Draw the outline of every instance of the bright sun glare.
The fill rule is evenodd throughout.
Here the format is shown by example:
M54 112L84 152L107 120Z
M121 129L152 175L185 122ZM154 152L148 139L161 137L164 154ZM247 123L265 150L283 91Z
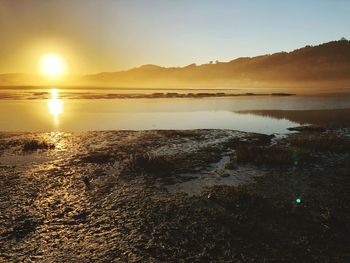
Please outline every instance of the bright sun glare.
M41 58L40 62L41 72L46 75L51 76L59 76L63 74L65 69L64 61L63 61L62 57L56 54L46 54Z
M63 101L60 99L58 93L59 95L58 89L51 89L51 99L48 100L47 104L49 107L50 115L51 113L54 117L54 123L57 127L59 125L59 121L58 117L63 111Z
M51 89L51 98L48 102L48 104L49 110L52 115L57 116L63 112L63 104L61 100L59 99L58 94L58 90L56 89Z

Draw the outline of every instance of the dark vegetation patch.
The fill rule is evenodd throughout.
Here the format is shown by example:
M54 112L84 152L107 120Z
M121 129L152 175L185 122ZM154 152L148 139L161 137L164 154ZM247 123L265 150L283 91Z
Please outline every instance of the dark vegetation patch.
M152 149L160 147L165 145L169 143L169 139L155 132L151 133L152 132L144 131L139 137L137 141L133 141L132 143L128 144L124 144L119 146L119 150L123 152L126 152L131 154L135 154L152 150Z
M8 140L1 140L0 143L0 151L4 151L12 148L19 147L23 148L25 141L17 139L12 139Z
M169 176L173 171L175 167L175 161L170 158L172 157L167 156L145 153L143 154L137 154L132 157L132 159L131 168L137 172L143 172L148 174L159 175L167 175Z
M83 162L99 164L104 164L114 162L116 157L111 153L107 152L97 151L96 152L92 152L80 158L81 161Z
M288 141L290 144L292 146L317 152L328 152L343 153L350 152L350 139L347 137L335 134L295 134L297 135L292 135L288 137Z
M326 131L326 128L322 126L316 125L304 125L300 126L288 128L287 129L291 131L306 132L322 132Z
M306 151L295 148L289 148L285 146L275 145L267 146L245 145L240 145L235 152L235 156L238 163L252 163L258 165L269 165L278 166L297 165L302 164L306 162L311 160L310 155Z
M1 235L9 239L21 239L33 232L34 232L37 226L40 222L36 219L31 218L24 214L23 214L18 217L13 219L13 225L12 229L11 229Z
M347 137L335 134L327 133L313 133L294 134L287 137L289 138L276 142L276 144L271 144L267 137L260 139L258 137L253 140L243 141L237 141L235 145L236 150L232 159L238 163L250 163L258 165L277 166L294 166L311 163L316 159L317 153L333 152L334 153L350 153L350 139Z
M270 145L271 141L275 136L273 135L255 134L251 134L247 136L246 136L243 138L233 138L227 141L224 145L225 146L230 149L235 148L246 145L250 145L261 146Z
M150 175L161 176L165 177L170 175L184 173L193 171L197 171L203 169L207 167L212 163L214 163L220 160L222 152L222 148L219 146L215 147L206 147L202 148L197 151L188 153L183 153L176 155L165 155L145 153L141 153L132 155L130 164L129 169L138 173L145 173Z
M215 145L217 146L212 146L204 147L197 151L189 153L183 155L179 160L186 169L182 170L182 172L186 172L193 171L200 169L204 169L209 166L211 165L209 164L215 163L219 161L221 157L223 152L227 149L225 145Z
M162 135L166 137L183 137L192 138L201 137L202 135L202 134L195 130L160 130L162 131L157 131L157 133Z
M44 141L41 141L33 139L34 140L30 140L23 143L22 150L25 152L31 152L39 150L47 150L54 149L55 147L55 145Z

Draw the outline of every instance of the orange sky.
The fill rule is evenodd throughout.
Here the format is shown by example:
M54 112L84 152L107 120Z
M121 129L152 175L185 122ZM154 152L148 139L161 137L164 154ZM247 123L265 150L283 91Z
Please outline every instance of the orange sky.
M310 44L317 44L348 36L350 1L325 1L319 0L303 1L299 0L291 1L247 1L239 0L235 1L221 0L216 1L202 0L187 1L183 0L175 1L151 0L147 1L109 0L100 1L86 0L0 0L0 73L20 72L25 73L39 73L38 62L43 53L58 53L66 59L69 74L82 74L122 70L146 64L155 64L165 66L183 66L193 63L207 63L212 60L228 61L241 56L252 56L281 51L288 51Z

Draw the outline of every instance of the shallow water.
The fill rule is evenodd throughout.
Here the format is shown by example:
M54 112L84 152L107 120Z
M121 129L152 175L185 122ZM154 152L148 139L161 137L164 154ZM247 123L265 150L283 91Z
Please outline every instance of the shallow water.
M299 125L299 123L284 119L278 119L268 116L262 116L251 114L242 114L234 111L271 109L292 110L328 109L350 107L350 97L326 97L292 96L285 97L267 96L223 97L203 98L119 99L96 99L85 99L79 98L79 94L83 94L84 90L74 91L47 89L42 92L27 90L19 92L1 91L9 94L0 98L0 131L79 131L102 130L141 130L164 129L230 129L268 134L275 133L287 133L286 128ZM112 91L105 91L101 90L101 94Z

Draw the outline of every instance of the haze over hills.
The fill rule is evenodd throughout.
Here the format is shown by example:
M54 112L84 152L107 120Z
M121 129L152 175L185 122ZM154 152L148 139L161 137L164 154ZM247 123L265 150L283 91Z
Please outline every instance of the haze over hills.
M282 52L254 57L243 57L227 62L212 62L201 65L192 64L184 67L173 67L167 68L154 65L145 65L125 71L110 72L81 76L70 76L60 84L65 85L104 86L123 87L236 87L319 87L342 88L350 87L350 41L343 39L338 41L334 41L315 46L308 46L289 52ZM50 83L37 75L11 74L1 74L0 79L0 85L47 85Z

